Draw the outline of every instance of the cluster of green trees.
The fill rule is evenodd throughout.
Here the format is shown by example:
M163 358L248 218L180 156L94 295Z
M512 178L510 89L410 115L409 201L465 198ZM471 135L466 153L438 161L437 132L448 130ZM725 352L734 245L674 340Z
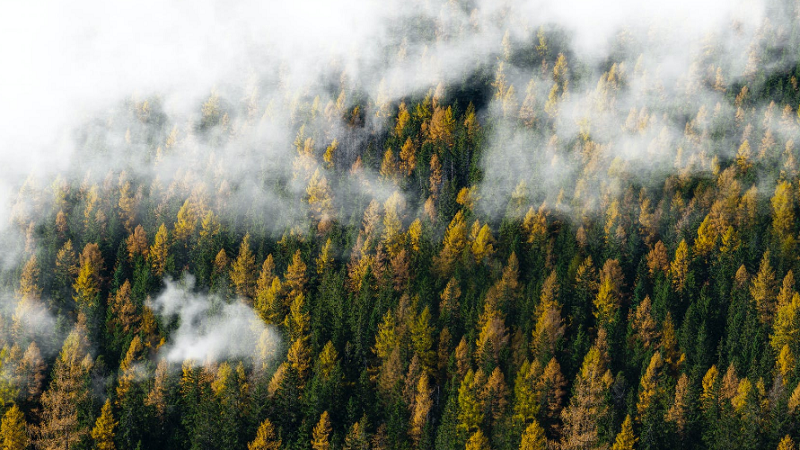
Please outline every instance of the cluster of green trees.
M756 66L738 86L727 86L720 66L709 65L709 79L685 86L687 99L707 89L718 92L718 106L689 101L678 111L654 111L634 106L622 128L623 135L651 141L647 151L675 151L672 173L648 184L584 123L578 136L557 136L560 110L575 88L568 58L543 30L529 52L537 62L527 90L508 81L507 67L523 53L506 52L478 85L437 86L421 98L373 101L344 88L323 108L318 98L296 97L286 104L295 138L291 176L277 176L264 159L260 183L291 201L298 192L306 219L276 232L275 220L254 208L228 207L243 187L217 170L218 159L207 155L196 166L168 177L112 168L102 180L88 172L82 182L62 177L42 187L32 180L21 187L12 221L25 237L19 264L1 275L15 302L0 321L2 418L0 444L5 449L139 448L358 449L551 449L762 448L795 449L800 435L800 294L797 290L800 181L798 170L798 69L776 78ZM202 105L197 122L181 129L160 112L157 99L131 101L100 126L102 134L125 130L119 144L156 167L179 155L243 145L239 138L275 120L275 104L263 105L255 92L236 105L214 94ZM197 287L229 302L243 302L282 336L279 345L265 335L250 357L169 363L162 354L178 324L153 312L151 301L167 281L190 274ZM493 130L510 126L543 138L550 152L580 168L558 195L542 194L531 179L520 180L499 217L483 212L485 157ZM608 108L639 73L612 63L596 83L596 108ZM110 152L88 129L81 157L92 159ZM669 142L660 131L665 122L679 125L684 135ZM766 25L757 42L775 38Z

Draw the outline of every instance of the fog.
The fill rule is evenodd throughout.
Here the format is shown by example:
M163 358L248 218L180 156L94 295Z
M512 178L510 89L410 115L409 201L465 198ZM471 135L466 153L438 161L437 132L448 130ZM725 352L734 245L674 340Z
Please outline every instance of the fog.
M25 220L39 223L53 213L47 198L29 207L16 193L27 178L46 190L58 175L69 184L96 183L123 171L143 184L156 184L187 197L193 184L203 185L203 196L235 215L262 214L277 234L306 221L305 186L312 173L329 170L298 157L294 145L300 111L311 111L306 136L316 136L315 148L319 153L337 137L348 136L342 151L358 149L393 121L369 117L362 131L347 131L342 117L326 117L326 105L335 105L343 92L346 107L362 93L368 103L394 103L423 94L441 83L445 91L480 69L495 71L500 60L521 104L530 80L540 111L553 85L552 68L517 64L503 54L534 46L540 30L557 31L567 38L561 46L575 80L558 104L558 114L548 132L533 132L504 117L502 99L496 99L478 112L483 122L492 124L483 163L486 177L480 186L482 212L491 217L501 216L513 190L524 181L533 198L553 204L565 193L561 210L579 216L597 207L599 187L623 183L611 166L641 182L658 180L679 169L675 163L687 123L673 114L678 108L693 117L701 110L731 117L736 113L721 91L709 86L705 59L712 53L728 86L748 76L752 45L761 33L776 33L795 16L777 13L766 1L524 1L353 0L332 2L306 0L287 2L160 1L152 0L111 2L81 0L74 2L12 2L0 18L0 124L0 231L5 235L5 267L21 263L23 234L10 223L21 209ZM254 353L250 343L269 331L247 305L193 292L191 279L169 283L151 305L166 320L181 318L160 356L170 361L240 358ZM349 196L367 193L383 201L398 188L368 169L359 177L351 177L334 185L339 220L360 211ZM601 148L603 175L579 183L580 164L568 156L569 146L587 125ZM217 99L230 114L225 144L198 138L193 130L208 99ZM145 100L157 105L164 118L154 137L143 137L142 126L122 113L141 106ZM626 86L607 90L597 82L616 62ZM740 143L740 136L725 136L712 152L731 158ZM637 133L624 128L629 116L648 111L646 125ZM775 71L797 62L784 57L756 62ZM288 186L287 193L265 187L264 173ZM162 147L172 132L177 137L172 151ZM252 103L252 117L233 113ZM788 139L796 130L774 128ZM87 148L103 150L87 161ZM756 105L754 116L762 114L767 105ZM576 200L576 184L584 196ZM685 159L693 149L683 148Z
M165 324L176 323L176 328L170 335L170 339L159 351L158 357L179 364L186 360L199 364L230 359L242 359L247 360L258 359L258 344L269 346L266 350L270 353L280 345L280 336L272 327L268 327L244 301L239 300L229 303L217 296L194 292L194 280L190 275L183 280L177 282L166 280L166 288L148 304L162 319Z

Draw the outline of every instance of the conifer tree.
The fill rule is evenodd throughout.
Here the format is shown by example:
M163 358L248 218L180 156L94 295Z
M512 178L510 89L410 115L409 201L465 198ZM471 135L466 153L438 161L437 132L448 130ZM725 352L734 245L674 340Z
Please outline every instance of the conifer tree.
M675 288L679 293L683 291L686 286L686 278L688 273L689 261L689 250L688 245L685 240L681 240L676 251L675 256L670 266L670 277Z
M459 211L453 218L447 228L443 242L443 248L436 258L434 262L442 273L449 273L453 265L460 256L467 243L467 230L466 225L462 211Z
M676 385L674 397L672 403L665 416L665 421L674 423L676 426L679 434L683 434L685 430L688 418L689 396L689 380L687 374L681 374Z
M640 419L645 415L647 411L657 399L660 394L660 371L663 364L663 360L660 352L655 352L652 357L644 375L642 377L640 383L640 391L637 406L638 418Z
M796 446L794 442L790 436L788 435L787 435L783 438L782 438L777 448L777 450L795 450Z
M637 439L634 434L633 429L633 422L630 415L627 415L622 425L622 428L619 434L617 434L615 441L612 447L612 450L633 450Z
M546 450L548 447L548 443L543 429L535 420L524 430L520 446L520 450Z
M281 447L281 441L276 434L273 426L269 419L265 419L258 428L255 439L248 444L248 450L279 450Z
M306 188L307 201L311 210L312 217L318 222L318 230L321 232L327 231L332 223L333 219L333 195L328 183L327 178L317 169L311 177Z
M166 268L168 248L169 245L167 229L162 222L155 236L153 245L150 248L149 253L152 267L156 276L162 276Z
M147 236L145 231L142 225L137 225L132 234L126 239L127 248L130 259L133 260L137 255L141 255L143 258L147 258L149 251Z
M236 288L237 294L251 301L255 296L255 258L250 248L250 236L248 232L244 237L240 245L239 254L232 264L230 274L231 280Z
M97 243L90 243L85 246L83 251L80 256L80 268L78 272L78 276L73 286L75 292L74 299L80 308L92 308L96 306L98 302L97 297L100 291L101 276L100 275L103 269L103 262Z
M0 426L0 445L3 450L23 450L27 448L29 443L28 430L28 426L22 413L17 405L13 405L3 416Z
M19 396L26 401L31 402L38 398L41 393L45 375L46 366L40 350L35 341L32 341L24 353L22 358L17 367L16 375L19 385Z
M36 445L42 448L49 449L71 448L89 434L88 424L83 424L79 419L81 411L86 408L89 397L89 372L94 364L88 353L89 344L86 335L85 325L79 324L66 339L54 366L52 379L48 390L43 393L41 400L42 404L41 423L37 429Z
M482 388L480 380L481 376L470 370L469 370L461 382L458 392L458 418L459 422L458 427L467 431L476 430L483 421L484 417L483 410L483 405L478 395L479 390Z
M759 270L750 287L750 293L755 303L759 316L759 320L763 323L770 323L775 313L776 287L775 273L771 266L769 252L765 252L760 263Z
M576 378L573 394L569 404L562 412L562 417L564 426L561 443L563 449L590 448L601 444L599 432L599 424L605 420L610 412L605 400L605 393L612 383L611 371L606 368L607 362L605 336L603 332L586 355L582 366Z
M416 389L416 393L411 414L409 434L417 446L422 439L425 425L428 423L429 414L433 405L433 401L431 397L431 390L429 386L428 376L424 374L419 378Z
M330 450L330 436L332 429L328 412L324 411L321 415L319 421L315 426L313 430L312 441L312 446L313 450Z
M473 433L466 443L466 450L490 450L490 445L489 441L480 429Z
M292 261L287 270L285 276L285 286L287 298L294 299L298 295L305 292L307 281L308 283L307 272L307 267L302 258L300 251L298 249L293 256Z
M95 443L95 447L99 450L113 450L116 448L114 444L115 429L118 424L114 420L112 412L110 399L107 399L102 408L101 413L96 422L94 427L91 432L91 436Z

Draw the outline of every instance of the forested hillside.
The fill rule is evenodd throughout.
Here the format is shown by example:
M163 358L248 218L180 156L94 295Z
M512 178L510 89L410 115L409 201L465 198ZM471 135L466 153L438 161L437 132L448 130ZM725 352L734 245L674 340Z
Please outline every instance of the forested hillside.
M302 85L281 65L218 86L179 115L161 92L136 92L82 118L66 139L75 146L67 168L17 184L3 233L2 306L0 325L0 446L4 449L469 449L796 449L800 438L800 157L800 5L795 2L770 3L755 28L734 21L685 50L657 50L661 37L657 28L615 33L603 58L585 57L558 23L501 33L491 52L452 75L436 47L516 20L513 8L485 15L463 2L422 2L426 11L389 31L382 58L391 67L411 67L421 89L408 89L389 71L373 86L357 75L330 61ZM686 51L690 65L662 63L661 57Z

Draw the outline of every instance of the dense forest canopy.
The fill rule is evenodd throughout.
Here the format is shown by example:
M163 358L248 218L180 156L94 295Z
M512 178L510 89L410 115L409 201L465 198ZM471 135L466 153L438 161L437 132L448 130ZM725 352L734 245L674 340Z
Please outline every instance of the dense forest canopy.
M42 92L34 94L13 69L24 95L7 97L16 106L39 100L53 107L34 115L22 107L5 122L0 201L0 445L4 449L465 449L796 449L800 438L800 276L800 85L800 1L788 0L725 5L702 1L634 8L624 2L592 6L575 3L416 0L386 3L362 0L325 6L302 2L277 12L248 1L239 6L204 2L173 30L183 38L158 45L172 11L153 4L119 6L128 19L87 1L63 19L79 21L109 13L109 22L64 34L66 44L84 44L85 59L68 50L66 71L43 76ZM116 31L148 10L156 13L140 34ZM111 54L122 43L131 44L131 58ZM75 91L47 102L59 88ZM205 61L198 66L177 50Z

